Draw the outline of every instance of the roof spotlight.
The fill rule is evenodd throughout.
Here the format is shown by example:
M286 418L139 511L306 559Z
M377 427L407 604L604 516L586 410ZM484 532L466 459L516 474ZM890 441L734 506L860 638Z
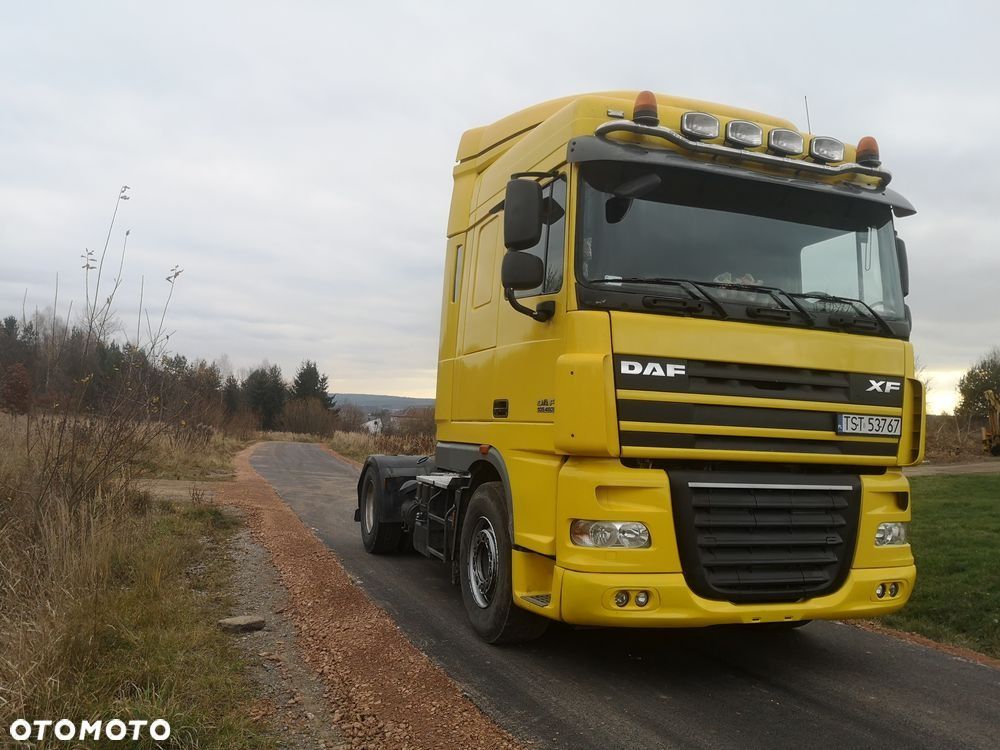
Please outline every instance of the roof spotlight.
M683 134L691 138L698 139L706 139L717 138L720 132L720 124L718 119L712 115L700 112L686 112L681 119L681 130Z
M809 155L815 160L821 162L834 162L843 161L845 153L845 148L843 143L836 139L830 137L820 136L816 136L811 140L809 148Z
M733 120L726 124L726 139L730 144L740 147L759 147L763 141L763 132L760 126L754 123L744 120Z
M785 156L792 156L801 154L804 149L804 139L800 133L788 129L780 128L773 128L768 135L768 149L774 153Z

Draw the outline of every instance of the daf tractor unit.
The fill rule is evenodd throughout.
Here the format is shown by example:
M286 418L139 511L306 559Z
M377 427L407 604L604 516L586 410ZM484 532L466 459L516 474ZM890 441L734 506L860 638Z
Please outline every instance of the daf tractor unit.
M552 620L581 626L682 627L736 624L790 628L818 619L870 618L897 611L911 596L916 572L907 534L911 493L901 468L922 461L925 426L924 391L914 372L906 249L893 220L915 213L910 203L891 188L874 138L862 137L856 146L801 131L788 121L752 111L647 92L621 91L582 95L545 102L464 134L459 145L447 233L436 399L437 450L432 457L371 456L361 471L356 515L367 551L378 554L409 548L449 564L473 629L491 644L533 638Z

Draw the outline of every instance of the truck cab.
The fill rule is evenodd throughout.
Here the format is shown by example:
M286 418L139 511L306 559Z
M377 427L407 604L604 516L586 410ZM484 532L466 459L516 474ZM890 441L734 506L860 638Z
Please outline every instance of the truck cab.
M906 532L911 511L909 487L901 468L922 461L925 422L924 391L914 372L906 249L894 222L915 210L891 188L873 137L854 145L800 131L783 119L716 104L650 93L622 90L548 101L464 134L459 147L447 234L436 401L437 451L430 457L369 457L360 479L358 520L369 552L391 552L405 544L450 564L473 628L489 643L523 640L539 634L552 619L585 626L684 627L737 623L793 627L818 619L879 616L902 608L913 590L915 567Z

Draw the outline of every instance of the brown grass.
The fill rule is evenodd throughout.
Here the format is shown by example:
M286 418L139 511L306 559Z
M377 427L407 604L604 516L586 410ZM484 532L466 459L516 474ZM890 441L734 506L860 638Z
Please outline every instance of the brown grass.
M338 453L358 461L363 461L370 455L380 454L393 455L429 455L435 452L435 435L422 432L382 435L363 432L349 432L337 431L325 442L329 447Z
M173 747L257 747L257 731L241 714L245 683L239 679L240 658L214 628L214 620L224 609L224 556L210 554L227 532L226 519L215 509L193 502L182 508L156 504L134 484L146 461L155 467L159 449L170 466L204 466L207 441L173 435L155 422L141 425L78 416L31 418L0 413L0 726L7 727L14 718L165 718L180 730Z

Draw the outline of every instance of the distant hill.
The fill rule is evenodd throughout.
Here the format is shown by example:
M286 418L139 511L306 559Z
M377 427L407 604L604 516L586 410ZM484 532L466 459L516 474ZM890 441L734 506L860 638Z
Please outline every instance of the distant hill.
M340 393L334 395L338 405L353 404L357 405L362 411L371 412L383 410L396 411L417 407L431 407L435 403L433 398L419 398L385 395Z

